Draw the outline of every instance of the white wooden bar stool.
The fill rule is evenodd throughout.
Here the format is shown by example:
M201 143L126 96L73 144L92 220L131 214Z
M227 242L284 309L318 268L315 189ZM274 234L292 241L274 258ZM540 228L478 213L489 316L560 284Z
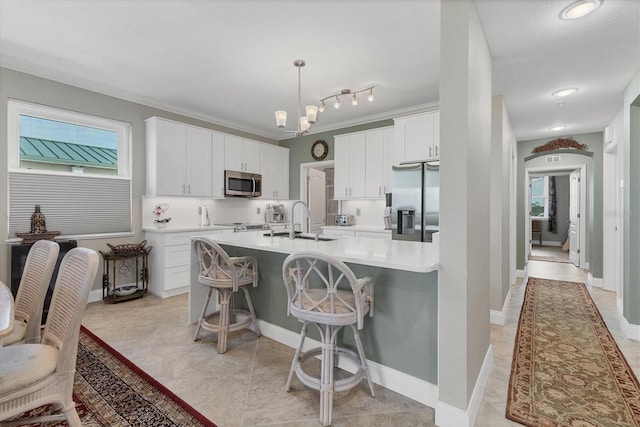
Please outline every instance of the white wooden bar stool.
M260 331L248 290L249 285L258 286L258 267L256 259L252 257L230 257L217 243L205 237L196 237L193 241L199 262L200 270L198 280L200 284L210 287L194 334L194 340L197 340L200 328L218 334L217 352L224 353L227 349L227 333L249 327L253 324L255 333L260 337ZM236 309L233 302L233 294L240 289L244 291L249 310ZM207 311L214 289L218 294L219 310L207 316ZM209 323L208 318L218 317L218 324Z
M285 389L289 391L294 373L301 382L308 387L320 391L320 421L325 426L331 425L334 392L346 391L354 387L366 378L371 395L375 397L374 387L369 374L362 344L358 331L364 327L364 317L368 314L373 315L373 282L371 278L358 279L346 264L332 257L323 254L311 252L298 252L286 257L283 266L283 276L288 298L288 314L296 318L303 323L299 344L294 356ZM339 355L350 359L359 367L355 373L345 378L334 380L334 375ZM354 336L357 352L338 346L336 342L338 333L343 326L350 326ZM314 325L320 333L321 346L303 353L302 350L309 325ZM320 378L312 376L303 369L303 362L307 359L321 354L321 373Z

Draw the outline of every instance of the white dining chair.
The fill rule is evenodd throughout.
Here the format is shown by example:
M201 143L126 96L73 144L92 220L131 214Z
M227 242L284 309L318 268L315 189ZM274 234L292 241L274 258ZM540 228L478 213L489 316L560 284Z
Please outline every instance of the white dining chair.
M6 420L27 411L49 404L60 410L61 414L15 420L7 425L39 423L66 419L71 427L82 427L72 396L80 327L90 290L94 282L99 262L98 254L94 251L86 248L74 248L66 254L62 261L56 281L49 312L40 343L9 346L0 348L0 421Z
M41 323L44 302L59 253L59 246L55 241L41 240L34 243L30 249L25 263L15 301L15 316L14 327L11 333L3 339L3 346L19 343L36 343L40 341Z

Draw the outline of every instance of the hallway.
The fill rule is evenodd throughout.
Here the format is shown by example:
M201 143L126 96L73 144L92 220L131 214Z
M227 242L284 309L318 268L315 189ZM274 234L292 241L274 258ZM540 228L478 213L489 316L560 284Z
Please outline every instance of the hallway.
M505 325L491 325L491 342L494 354L493 359L493 365L476 421L476 427L512 427L521 425L505 418L508 386L516 332L525 289L523 279L519 278L515 285L511 287L511 297L506 317ZM640 341L631 340L625 337L620 328L614 292L605 291L595 287L590 293L608 327L636 376L640 376ZM585 283L587 279L587 271L580 269L569 263L537 261L531 259L528 263L528 276L535 277Z

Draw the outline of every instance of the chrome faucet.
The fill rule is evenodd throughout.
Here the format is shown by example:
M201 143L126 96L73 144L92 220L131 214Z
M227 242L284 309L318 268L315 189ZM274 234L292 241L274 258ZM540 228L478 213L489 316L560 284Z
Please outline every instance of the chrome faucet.
M293 240L295 238L294 219L294 209L298 204L302 204L306 212L308 218L310 217L310 213L307 204L303 201L301 200L297 200L299 201L294 202L291 208L290 220L289 229L289 238ZM301 223L301 227L304 228L302 224ZM304 214L303 217L304 219Z

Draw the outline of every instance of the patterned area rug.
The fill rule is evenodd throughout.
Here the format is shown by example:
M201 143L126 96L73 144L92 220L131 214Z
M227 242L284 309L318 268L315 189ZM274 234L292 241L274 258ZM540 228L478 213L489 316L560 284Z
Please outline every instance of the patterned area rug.
M584 284L534 278L530 278L527 286L516 337L508 395L506 418L528 426L640 426L640 385L611 335Z
M81 327L74 390L74 397L83 427L124 427L135 426L216 427L214 424L169 390L84 327ZM20 417L46 415L53 413L51 406L46 405ZM59 423L35 424L30 426L62 427L68 425L65 421Z

